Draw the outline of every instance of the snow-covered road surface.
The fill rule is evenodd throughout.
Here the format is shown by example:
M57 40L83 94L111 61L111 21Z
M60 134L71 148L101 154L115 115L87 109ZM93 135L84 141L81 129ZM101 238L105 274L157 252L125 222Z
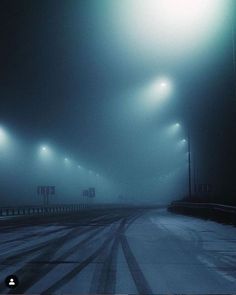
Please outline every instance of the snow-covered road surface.
M87 294L126 293L151 294L170 293L205 294L228 294L236 293L236 228L231 226L180 215L172 214L163 209L155 210L124 210L97 211L91 214L87 213L81 216L44 218L43 223L38 219L25 220L0 223L1 228L0 239L0 274L1 278L0 293L53 294ZM20 283L17 289L9 291L4 284L4 278L10 274L16 274L19 279Z

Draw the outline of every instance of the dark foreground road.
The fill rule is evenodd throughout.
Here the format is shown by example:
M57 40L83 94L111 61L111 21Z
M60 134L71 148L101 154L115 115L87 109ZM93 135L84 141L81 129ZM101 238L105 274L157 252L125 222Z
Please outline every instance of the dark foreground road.
M236 229L228 225L223 225L208 221L172 214L161 209L152 211L142 210L119 210L84 213L77 217L47 217L41 221L37 218L0 221L1 230L0 237L0 274L1 278L0 293L56 294L71 293L91 294L98 293L135 293L144 294L167 293L186 293L197 294L236 293ZM20 286L16 290L10 292L5 286L3 281L6 276L13 273L20 279Z

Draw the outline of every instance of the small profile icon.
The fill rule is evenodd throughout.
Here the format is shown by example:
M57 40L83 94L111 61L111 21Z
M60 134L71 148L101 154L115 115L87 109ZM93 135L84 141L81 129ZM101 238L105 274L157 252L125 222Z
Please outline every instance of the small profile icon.
M10 278L10 280L9 285L14 286L15 286L15 282L13 278Z
M13 289L17 287L19 283L19 281L17 277L18 276L13 275L10 275L5 279L5 283L8 288Z

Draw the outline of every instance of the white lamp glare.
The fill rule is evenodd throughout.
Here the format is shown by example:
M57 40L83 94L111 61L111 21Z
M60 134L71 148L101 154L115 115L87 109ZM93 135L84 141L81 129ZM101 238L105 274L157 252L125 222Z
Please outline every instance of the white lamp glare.
M7 141L7 135L5 131L1 126L0 129L0 145L5 144Z
M224 24L224 20L228 17L228 13L230 9L229 1L223 0L128 0L124 1L117 1L120 5L114 5L114 17L118 17L117 21L123 32L122 41L127 33L127 41L132 40L131 49L134 43L137 47L137 42L140 42L140 46L152 53L155 54L159 51L163 52L164 56L173 56L173 49L176 55L180 53L185 56L195 47L197 48L208 41L212 37L217 36ZM120 2L126 3L121 6Z
M159 78L158 78L153 81L152 82L149 87L148 94L150 100L154 102L158 102L164 100L171 94L172 86L170 80L166 78L162 77L161 77Z
M161 87L163 87L163 88L167 86L166 82L161 82Z

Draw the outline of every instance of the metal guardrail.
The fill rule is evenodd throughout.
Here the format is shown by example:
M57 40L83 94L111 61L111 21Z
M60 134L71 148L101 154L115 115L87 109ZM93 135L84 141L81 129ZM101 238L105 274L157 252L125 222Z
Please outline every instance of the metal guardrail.
M6 216L35 215L59 214L62 214L70 212L77 212L83 210L88 209L90 204L67 204L65 205L42 206L28 206L4 207L0 207L0 216Z
M44 206L16 206L0 207L0 217L13 216L46 215L58 214L75 213L80 211L89 210L99 210L127 208L139 208L144 209L161 208L165 206L155 205L151 206L128 204L105 204L99 203L101 204L63 204Z
M173 206L185 207L192 208L210 208L212 209L219 210L227 212L235 212L236 214L236 207L234 206L225 205L214 203L198 203L184 202L180 202L176 201L171 203L170 207Z
M176 201L171 203L168 207L168 211L179 213L191 215L212 219L217 221L228 222L235 224L236 224L236 207L234 206L225 205L214 203L198 203L184 202Z

